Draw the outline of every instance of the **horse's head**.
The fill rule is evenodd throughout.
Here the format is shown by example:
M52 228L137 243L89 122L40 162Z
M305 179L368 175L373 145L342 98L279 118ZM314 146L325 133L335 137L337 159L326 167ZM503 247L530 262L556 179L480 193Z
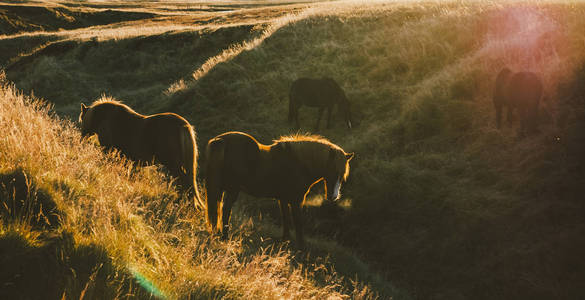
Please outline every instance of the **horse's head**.
M349 174L349 162L353 157L355 153L345 153L342 149L338 149L332 148L329 152L329 156L327 165L327 169L326 173L324 177L326 185L326 196L328 201L335 201L339 199L340 195L341 185L346 181Z
M81 103L81 111L79 117L79 123L81 128L81 132L82 138L92 135L96 132L95 131L93 124L93 114L90 107L86 106L85 104Z
M349 129L352 129L352 119L351 114L349 100L348 102L346 97L346 101L344 107L343 105L341 110L342 110L344 117L345 124L346 124ZM345 98L345 95L344 96Z
M338 84L334 82L331 84L335 84L335 89L337 90L338 106L339 110L343 115L346 126L350 129L352 129L352 120L351 116L350 103L345 93L341 87L337 85Z

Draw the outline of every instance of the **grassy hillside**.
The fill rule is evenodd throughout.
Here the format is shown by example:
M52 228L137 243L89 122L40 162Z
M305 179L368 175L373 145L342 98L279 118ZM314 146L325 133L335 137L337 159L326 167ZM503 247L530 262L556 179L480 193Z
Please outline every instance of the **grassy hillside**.
M321 12L279 30L253 50L242 53L227 63L217 65L212 71L169 99L168 108L190 116L204 137L235 129L251 132L267 143L273 137L291 130L285 121L287 112L286 95L291 82L299 76L331 76L341 83L351 100L360 126L348 133L339 121L334 129L320 132L359 156L353 163L352 177L345 189L345 199L352 208L334 221L322 224L315 220L315 234L330 235L359 251L391 278L406 285L413 294L422 298L516 298L532 297L573 298L583 294L582 286L572 274L584 272L577 256L584 244L578 242L584 229L577 212L582 212L582 162L583 136L578 129L582 124L582 97L573 91L583 78L579 71L583 61L582 7L568 4L543 3L502 6L494 4L392 5L363 8L359 6ZM542 104L542 134L519 141L513 128L496 131L491 101L492 83L496 73L505 65L520 70L533 70L544 78L548 97ZM302 113L303 130L311 129L316 113L306 108Z
M386 3L343 2L281 6L188 16L206 23L184 28L188 18L165 15L165 29L136 30L141 21L130 22L115 39L107 28L30 37L67 45L54 51L39 49L7 59L7 76L20 89L33 92L55 104L55 111L64 118L75 118L80 101L90 102L105 93L128 103L144 114L170 110L184 116L196 127L201 151L209 138L231 129L249 132L265 143L294 129L286 122L288 89L294 78L328 76L337 80L349 96L357 127L348 132L337 118L333 128L318 132L355 154L349 182L344 186L341 208L319 207L321 197L314 192L306 208L309 254L293 254L271 239L279 237L277 205L273 201L243 196L235 210L234 222L240 228L229 243L221 243L203 233L203 217L179 197L153 168L130 172L114 155L102 167L115 177L97 181L84 170L66 174L67 187L57 191L56 208L74 206L59 231L73 236L73 245L81 244L104 248L117 275L114 291L142 291L133 286L136 268L172 298L205 295L244 297L254 296L295 298L339 296L436 299L539 298L574 299L584 296L583 233L583 188L585 138L584 61L585 56L584 5L576 2L543 1L507 3L424 2ZM543 79L546 95L540 106L540 134L520 139L515 127L496 130L491 99L495 74L504 66L537 72ZM4 174L23 172L50 194L62 172L35 161L24 167L10 148L0 155L8 165ZM80 215L85 208L96 209L85 198L105 203L97 215L110 216L86 229L89 217L69 224L69 215ZM62 157L74 166L103 161L103 155L91 145L92 152L80 158L75 150ZM306 107L300 111L302 131L311 131L317 112ZM64 122L72 140L57 140L55 144L79 147L72 124ZM26 45L20 36L0 39L0 46ZM135 244L125 245L128 231L144 234ZM122 193L109 191L112 182L121 182ZM11 237L21 225L4 225ZM24 232L38 232L29 224ZM360 282L349 280L357 273ZM387 280L401 288L399 293Z
M283 244L275 244L263 233L264 229L251 218L239 215L234 218L238 225L229 242L220 242L216 237L207 235L203 213L194 209L192 201L179 197L167 178L155 167L137 169L114 153L104 154L94 144L80 141L80 135L71 122L50 115L47 104L20 94L2 78L0 93L0 130L4 133L0 143L0 194L2 201L0 232L0 276L3 286L0 297L8 299L21 298L48 299L111 298L240 298L271 299L280 297L301 299L330 297L369 299L378 294L365 284L337 274L329 258L296 253ZM351 261L351 252L332 244L340 253L347 252L351 263L360 266L358 260Z
M55 31L61 29L69 29L120 22L153 17L155 15L144 12L132 12L120 10L77 10L56 5L50 6L0 4L0 35L7 35L26 32L43 31Z

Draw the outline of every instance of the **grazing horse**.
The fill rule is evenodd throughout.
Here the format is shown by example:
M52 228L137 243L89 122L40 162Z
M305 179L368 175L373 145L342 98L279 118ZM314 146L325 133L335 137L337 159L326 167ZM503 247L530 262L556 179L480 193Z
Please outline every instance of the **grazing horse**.
M516 110L519 114L521 124L520 131L520 136L536 131L538 119L538 107L543 91L543 85L541 80L534 72L519 72L515 73L507 68L503 68L499 73L496 79L493 100L496 113L496 120L497 128L500 128L502 110L505 106L508 109L507 116L508 123L511 124L513 110Z
M298 113L299 108L303 106L315 107L319 107L317 122L315 126L316 132L319 128L319 125L324 109L327 109L327 128L330 128L331 118L331 113L334 106L338 104L338 111L343 113L347 127L351 130L352 126L350 108L350 104L343 90L333 79L329 78L316 79L308 78L299 78L292 83L289 94L289 122L296 121L297 128L300 128Z
M196 137L192 126L182 117L173 113L163 113L147 116L137 113L129 107L117 101L105 99L96 101L89 107L82 103L79 119L82 137L86 137L96 134L101 145L108 150L117 149L128 158L141 164L154 162L163 164L171 175L178 178L181 189L194 194L196 202L200 203L199 191L196 183L197 157Z
M327 200L334 201L339 198L342 183L346 181L349 174L349 162L355 154L346 152L338 146L319 136L298 135L282 137L270 145L259 144L251 135L239 132L228 132L211 139L208 143L206 151L207 162L205 184L207 191L207 221L212 232L221 224L222 238L227 238L229 227L229 220L232 206L236 200L240 191L256 197L270 197L278 199L281 211L284 239L289 239L289 207L291 211L297 238L297 242L300 247L304 246L300 209L311 187L321 180L325 180L325 191ZM218 220L218 206L221 206L221 221Z

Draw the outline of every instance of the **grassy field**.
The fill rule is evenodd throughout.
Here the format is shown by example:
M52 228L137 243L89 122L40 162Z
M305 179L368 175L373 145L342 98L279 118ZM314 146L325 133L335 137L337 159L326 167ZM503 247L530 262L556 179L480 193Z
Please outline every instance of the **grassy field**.
M5 69L0 97L0 193L3 203L0 248L0 281L11 287L0 292L17 295L40 274L57 273L29 297L102 298L272 298L519 299L576 299L585 296L584 221L585 90L582 83L585 78L585 5L575 1L483 2L373 2L351 1L340 2L229 1L219 3L75 3L0 4L0 65ZM320 206L321 194L312 191L304 211L309 242L306 251L298 251L279 241L278 207L273 200L242 196L234 209L233 223L237 229L226 243L206 234L203 214L177 192L156 166L136 169L114 153L103 154L93 141L80 142L75 124L80 102L89 103L106 95L123 101L145 114L171 110L186 117L197 130L200 152L211 137L229 130L246 131L265 143L295 130L287 122L288 90L292 81L300 76L333 78L344 88L352 104L355 128L347 131L338 116L331 128L318 132L356 155L339 207ZM503 66L536 72L543 79L546 94L540 106L540 134L518 138L517 123L497 131L491 99L494 77ZM311 131L317 112L306 108L300 110L301 131Z

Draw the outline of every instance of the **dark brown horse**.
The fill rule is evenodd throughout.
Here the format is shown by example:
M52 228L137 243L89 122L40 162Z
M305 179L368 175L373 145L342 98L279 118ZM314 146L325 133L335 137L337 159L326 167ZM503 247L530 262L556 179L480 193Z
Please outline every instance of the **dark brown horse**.
M292 83L289 94L289 122L295 120L297 128L300 128L298 116L299 108L303 106L315 107L319 108L317 121L315 127L316 132L319 128L319 124L324 110L327 109L327 128L330 128L331 120L331 113L334 106L338 105L338 111L343 114L345 123L350 129L352 128L350 104L343 90L333 79L329 78L316 79L308 78L300 78Z
M543 87L541 79L534 72L519 72L515 73L507 68L503 68L499 73L496 79L493 100L496 113L496 124L500 129L502 109L506 106L508 110L507 115L508 124L511 124L513 111L516 111L519 115L521 124L520 131L520 136L536 131L538 123L538 107L543 91Z
M240 191L258 197L270 197L278 199L281 211L283 228L283 239L289 239L289 207L291 211L299 246L303 247L302 223L300 213L301 206L312 185L322 180L325 182L327 200L332 201L339 199L341 186L349 174L349 163L354 153L347 153L338 146L321 137L300 135L282 137L270 145L259 144L251 135L239 132L227 132L210 140L206 150L207 162L205 182L207 193L207 220L213 233L220 222L224 239L228 234L231 209ZM221 205L221 219L218 223L218 209Z
M194 192L195 199L199 204L200 198L196 182L197 158L196 136L192 126L182 117L173 113L164 113L146 116L137 113L126 105L114 100L98 100L88 107L82 103L79 119L81 126L82 137L96 134L101 145L109 150L115 148L128 158L141 164L155 162L164 165L172 176L177 177L181 188L185 191Z

